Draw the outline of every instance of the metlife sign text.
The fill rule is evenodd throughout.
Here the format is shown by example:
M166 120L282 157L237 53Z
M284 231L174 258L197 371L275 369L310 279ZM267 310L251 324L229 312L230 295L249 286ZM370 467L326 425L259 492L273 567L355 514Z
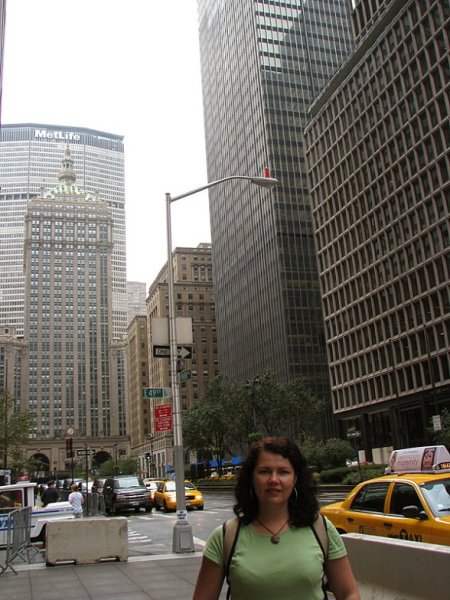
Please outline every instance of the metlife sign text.
M54 131L49 131L45 129L35 129L35 138L40 139L49 139L69 141L79 141L81 138L80 134L74 132Z

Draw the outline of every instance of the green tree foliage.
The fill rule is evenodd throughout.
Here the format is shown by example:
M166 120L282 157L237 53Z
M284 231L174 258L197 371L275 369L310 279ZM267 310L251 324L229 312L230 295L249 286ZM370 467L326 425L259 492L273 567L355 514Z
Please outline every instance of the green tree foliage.
M241 434L242 428L242 422L239 404L239 389L227 378L219 375L210 385L203 401L183 414L184 445L189 449L201 452L210 452L217 461L219 466L219 474L221 471L221 462L226 455L231 452Z
M433 437L437 444L441 444L446 446L450 451L450 411L447 409L443 409L441 415L442 429L433 433Z
M132 475L137 473L137 459L133 458L129 458L120 460L116 463L115 461L111 460L106 461L100 466L99 471L99 475L103 477L111 476L116 475Z
M8 390L3 390L0 395L0 452L1 468L3 468L6 456L7 467L27 466L24 459L24 450L29 437L29 432L35 420L34 414L28 411L19 411L15 412L13 406L13 401L10 396Z
M325 441L318 441L313 438L306 438L300 445L302 451L307 459L309 465L314 466L321 470L325 468L330 469L346 466L346 459L352 457L354 453L352 447L348 441L337 438L331 438Z
M320 425L324 409L324 402L312 394L310 390L300 382L295 382L287 384L280 384L272 373L268 372L259 378L259 382L254 382L249 390L247 386L247 404L251 404L246 412L253 420L253 433L259 433L260 437L271 436L286 436L298 440L302 440L320 430Z
M299 440L318 430L323 414L323 402L316 398L301 383L280 384L272 373L267 373L250 383L236 383L223 376L216 378L210 385L204 398L199 404L185 412L183 417L184 444L188 449L200 452L209 452L220 462L225 456L238 452L245 453L252 441L261 437L283 435Z

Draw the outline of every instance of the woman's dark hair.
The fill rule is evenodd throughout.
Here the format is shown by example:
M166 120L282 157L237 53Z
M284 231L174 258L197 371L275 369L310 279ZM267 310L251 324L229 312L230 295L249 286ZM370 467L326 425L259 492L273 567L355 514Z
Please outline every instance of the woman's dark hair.
M267 437L252 444L240 471L235 489L235 494L237 501L233 509L235 514L247 525L256 518L258 511L258 500L253 490L253 476L257 461L262 451L280 455L289 460L297 477L295 487L297 494L293 491L288 503L291 525L298 527L311 525L316 517L319 509L316 497L316 487L305 458L295 443L284 437Z

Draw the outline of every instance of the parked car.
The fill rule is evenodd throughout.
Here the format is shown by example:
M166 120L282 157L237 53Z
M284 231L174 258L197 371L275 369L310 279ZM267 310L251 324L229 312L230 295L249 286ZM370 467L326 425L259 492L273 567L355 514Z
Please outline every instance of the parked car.
M110 513L115 514L119 511L125 509L133 509L137 512L143 507L147 512L151 512L153 505L150 493L145 486L143 481L140 477L131 475L123 475L106 478L103 486L103 495L106 513Z
M153 478L148 478L143 480L146 487L149 491L153 502L154 504L154 495L158 487L158 486L161 482L161 480L151 479Z
M340 533L358 533L445 545L450 546L450 453L442 446L395 450L390 460L387 475L366 481L357 485L343 502L334 503L321 508L321 513L330 519Z
M162 509L167 512L176 510L176 484L174 480L160 482L157 489L154 494L154 498L155 508L158 510ZM203 495L200 490L197 489L194 484L186 480L185 483L185 494L186 508L189 510L195 508L202 511L204 507L204 500Z

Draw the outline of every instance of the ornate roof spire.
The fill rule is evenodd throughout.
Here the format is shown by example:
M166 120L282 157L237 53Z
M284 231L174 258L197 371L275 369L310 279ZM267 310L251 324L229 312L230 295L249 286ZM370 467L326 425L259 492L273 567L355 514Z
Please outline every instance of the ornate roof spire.
M62 160L62 164L60 172L58 176L59 181L68 185L75 183L76 179L76 175L73 169L73 160L68 146L67 145L64 156Z

